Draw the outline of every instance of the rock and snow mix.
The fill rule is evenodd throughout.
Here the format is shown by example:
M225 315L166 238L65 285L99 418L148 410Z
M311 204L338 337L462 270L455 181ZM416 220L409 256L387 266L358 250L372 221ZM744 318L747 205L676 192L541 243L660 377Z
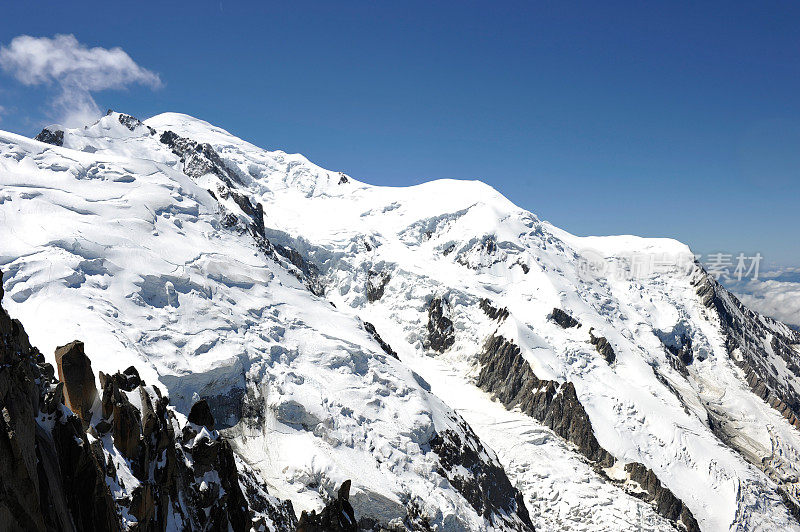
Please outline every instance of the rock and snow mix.
M320 510L347 478L352 480L349 500L363 525L432 527L444 530L523 529L531 522L538 530L659 529L698 525L702 530L797 529L800 432L792 425L799 416L797 332L745 310L698 267L668 269L631 278L598 277L582 270L580 253L588 249L608 263L628 254L676 258L690 251L673 240L629 237L575 237L519 208L483 183L443 180L406 188L375 187L314 165L302 156L260 149L200 120L170 112L142 122L113 112L85 129L50 128L44 143L0 132L0 269L4 270L7 305L45 355L75 337L85 341L95 368L110 374L135 364L146 383L161 383L177 411L186 413L199 398L206 400L246 471L248 488L292 501L296 511ZM487 386L485 349L496 337L513 346L494 355L519 354L520 374L534 374L541 387L521 397L525 384L495 370ZM566 428L553 421L555 407L572 409L558 419L586 419ZM545 387L574 391L575 401L559 401ZM586 456L587 439L593 439L608 459ZM502 405L492 396L516 398Z

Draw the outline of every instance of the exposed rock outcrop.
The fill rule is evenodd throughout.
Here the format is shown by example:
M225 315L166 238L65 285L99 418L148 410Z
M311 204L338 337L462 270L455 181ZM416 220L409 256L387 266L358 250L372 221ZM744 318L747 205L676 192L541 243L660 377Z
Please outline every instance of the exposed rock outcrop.
M219 203L221 225L226 228L250 233L260 251L283 265L300 280L305 283L308 289L317 296L324 296L324 286L319 277L318 267L307 260L295 249L276 243L272 243L266 236L266 228L264 222L264 209L261 203L239 191L237 185L241 185L242 181L235 167L226 163L211 145L180 136L172 131L166 130L159 138L160 142L168 146L174 154L179 156L183 165L182 172L193 179L208 174L216 175L220 180L215 190L207 190ZM223 205L222 201L231 198L249 220L231 213Z
M441 353L448 349L455 341L454 328L451 320L446 315L447 301L440 297L435 297L430 302L428 306L428 322L427 326L428 334L428 347L433 350Z
M378 333L373 324L368 322L364 322L364 328L373 338L379 345L384 352L389 355L399 360L398 354L393 350L389 344L384 341Z
M482 298L479 305L484 312L489 317L494 320L501 321L505 320L509 315L509 310L505 307L500 308L493 306L490 300L486 298Z
M242 491L252 512L253 529L259 532L264 531L295 531L297 524L297 519L291 500L280 500L266 492L266 487L256 477L255 473L237 457L237 464L239 472L239 480Z
M688 531L699 530L699 526L690 512L674 494L663 486L653 471L639 463L633 462L625 465L625 471L628 475L630 481L636 482L648 495L644 498L655 506L659 514L673 521L683 523Z
M117 380L109 379L103 389L103 419L111 423L114 446L127 458L132 460L138 457L139 445L142 434L141 412L131 403L127 394L116 385Z
M297 532L357 532L358 526L354 512L349 500L349 493L351 484L351 480L346 480L339 489L336 498L327 504L323 510L318 514L314 511L310 513L303 511L299 520L297 527Z
M598 353L605 359L608 364L612 364L616 360L616 355L611 345L605 337L594 337L592 328L589 332L591 345L594 345Z
M366 290L367 298L370 303L380 300L384 293L386 287L392 276L386 271L377 272L369 270Z
M490 336L478 358L482 367L476 383L479 387L491 393L509 409L518 408L551 429L564 439L576 445L578 451L592 462L599 471L615 464L616 459L600 445L595 436L590 419L578 398L573 384L569 382L563 383L540 379L536 376L517 345L499 336ZM691 532L699 532L699 525L688 508L667 488L661 484L653 471L640 463L627 463L625 468L630 480L641 486L644 492L635 494L654 505L659 514L681 525ZM629 487L622 483L624 489Z
M719 322L727 351L733 361L744 372L744 379L751 391L777 411L794 427L800 431L800 386L796 383L800 373L800 333L781 323L752 311L744 306L738 299L698 266L693 284L702 303L711 313L706 316ZM707 408L710 427L721 440L739 452L744 458L767 474L779 486L778 490L788 511L797 519L800 514L800 483L793 468L786 468L780 457L771 457L752 452L752 445L739 439L734 431L729 430L724 415L712 408Z
M560 326L565 329L575 327L580 327L581 325L579 322L566 312L559 308L554 308L549 317L552 320Z
M776 409L793 425L800 430L800 393L794 381L800 377L800 352L792 347L800 344L800 333L779 322L751 311L709 275L703 271L692 281L704 306L711 310L718 319L725 338L727 350L736 364L744 371L747 382L753 392ZM788 379L777 370L782 364L796 379Z
M214 430L215 422L207 402L202 399L192 406L187 423L183 425L157 387L140 384L128 392L119 386L130 384L129 375L118 373L103 378L103 419L93 427L106 449L112 444L128 461L119 461L110 453L105 454L104 468L112 478L135 478L138 485L121 485L115 496L121 513L134 516L140 530L165 530L171 520L180 529L247 531L255 524L268 520L270 513L285 517L279 506L286 504L268 497L265 489L250 476L251 498L246 497L240 484L239 467L229 443ZM251 499L261 509L257 512L251 508ZM131 399L136 396L138 408Z
M168 146L174 154L180 156L184 166L182 171L191 177L198 177L210 173L218 176L229 186L235 183L242 183L235 171L228 167L210 144L206 143L199 143L191 139L182 137L171 131L165 131L160 137L160 142Z
M155 135L156 131L151 127L147 126L137 118L127 114L119 113L118 118L119 122L131 131L135 131L139 127L146 127L150 135ZM108 110L107 115L113 114L113 110Z
M578 399L573 384L568 382L562 384L552 381L539 379L523 357L518 346L500 336L490 336L478 358L482 367L476 383L479 387L491 393L509 409L519 407L522 411L546 425L563 438L575 444L583 455L604 467L612 466L614 459L596 440L589 418Z
M197 425L206 427L209 430L214 430L215 421L208 404L206 400L200 400L193 404L188 417L188 421Z
M691 330L687 323L681 321L669 330L654 330L654 333L659 339L666 350L670 355L669 359L671 366L685 376L689 375L688 374L687 366L691 365L695 358Z
M272 248L274 252L267 251L267 254L277 259L281 257L288 260L289 263L297 269L297 277L306 284L310 291L316 295L323 296L325 292L323 283L319 280L319 271L316 265L309 261L295 249L278 244L272 244L267 241L267 246Z
M51 127L47 127L42 130L35 138L35 140L57 146L63 146L64 136L64 131L59 129L54 129Z
M98 395L95 383L95 378L89 358L84 354L84 343L77 340L64 346L58 347L55 352L59 380L64 384L63 389L65 404L87 425L91 419L92 414L91 410Z
M446 478L455 489L461 493L477 513L501 529L525 531L534 529L521 494L511 483L502 467L496 459L484 458L492 453L484 447L469 425L463 419L453 417L452 421L458 424L460 432L448 430L435 434L430 443L430 447L439 457L439 474Z

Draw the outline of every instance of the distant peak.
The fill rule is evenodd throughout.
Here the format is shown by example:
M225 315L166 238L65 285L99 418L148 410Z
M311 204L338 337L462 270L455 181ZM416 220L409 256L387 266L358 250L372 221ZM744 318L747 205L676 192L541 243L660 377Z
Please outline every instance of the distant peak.
M57 146L63 146L64 136L64 131L61 125L51 125L42 129L42 130L35 138L35 140Z

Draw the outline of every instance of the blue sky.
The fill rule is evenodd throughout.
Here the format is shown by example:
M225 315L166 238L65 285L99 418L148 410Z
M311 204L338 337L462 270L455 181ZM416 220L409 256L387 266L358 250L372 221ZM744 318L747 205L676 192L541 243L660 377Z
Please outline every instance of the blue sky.
M143 117L174 110L203 118L261 146L303 153L320 165L375 184L406 185L437 178L480 179L493 185L516 203L576 234L632 234L675 237L690 244L696 252L761 253L769 264L787 266L800 263L800 2L602 2L438 2L235 2L151 3L4 3L0 29L0 45L22 34L43 37L72 33L84 46L121 47L138 65L160 75L161 87L137 85L92 93L98 105ZM0 129L31 135L55 119L51 105L58 89L53 85L24 86L11 75L0 73Z

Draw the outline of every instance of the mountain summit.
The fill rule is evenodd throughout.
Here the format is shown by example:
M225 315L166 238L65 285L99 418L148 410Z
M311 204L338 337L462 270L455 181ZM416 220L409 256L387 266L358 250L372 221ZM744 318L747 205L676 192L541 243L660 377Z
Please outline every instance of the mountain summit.
M102 372L95 402L65 400L63 416L81 440L101 442L93 454L98 463L115 463L116 478L101 474L108 491L107 519L117 519L124 530L192 529L207 500L181 506L179 492L156 491L159 459L143 462L144 433L108 429L123 415L138 421L164 397L158 419L175 427L169 453L191 457L196 442L207 441L221 452L203 471L185 459L186 493L226 493L229 498L213 507L233 529L322 529L354 525L367 530L800 530L800 333L749 310L693 261L688 247L674 240L632 237L576 237L541 220L480 181L441 180L407 188L377 187L314 165L301 155L261 149L199 119L169 112L144 121L111 111L96 123L75 130L50 126L34 140L0 131L0 269L4 274L4 308L23 325L30 342L7 356L48 376L42 396L59 387L52 373L56 348L79 338L92 371ZM6 420L0 459L11 460L15 436ZM50 435L54 421L31 410L37 428ZM36 392L29 395L35 408L57 408ZM134 367L139 392L121 393L132 373ZM4 346L22 345L9 324ZM0 501L0 516L18 515L18 509ZM162 494L145 505L134 504L144 492ZM128 407L106 409L107 396ZM0 494L17 489L3 477ZM10 363L0 368L0 383L10 375Z

